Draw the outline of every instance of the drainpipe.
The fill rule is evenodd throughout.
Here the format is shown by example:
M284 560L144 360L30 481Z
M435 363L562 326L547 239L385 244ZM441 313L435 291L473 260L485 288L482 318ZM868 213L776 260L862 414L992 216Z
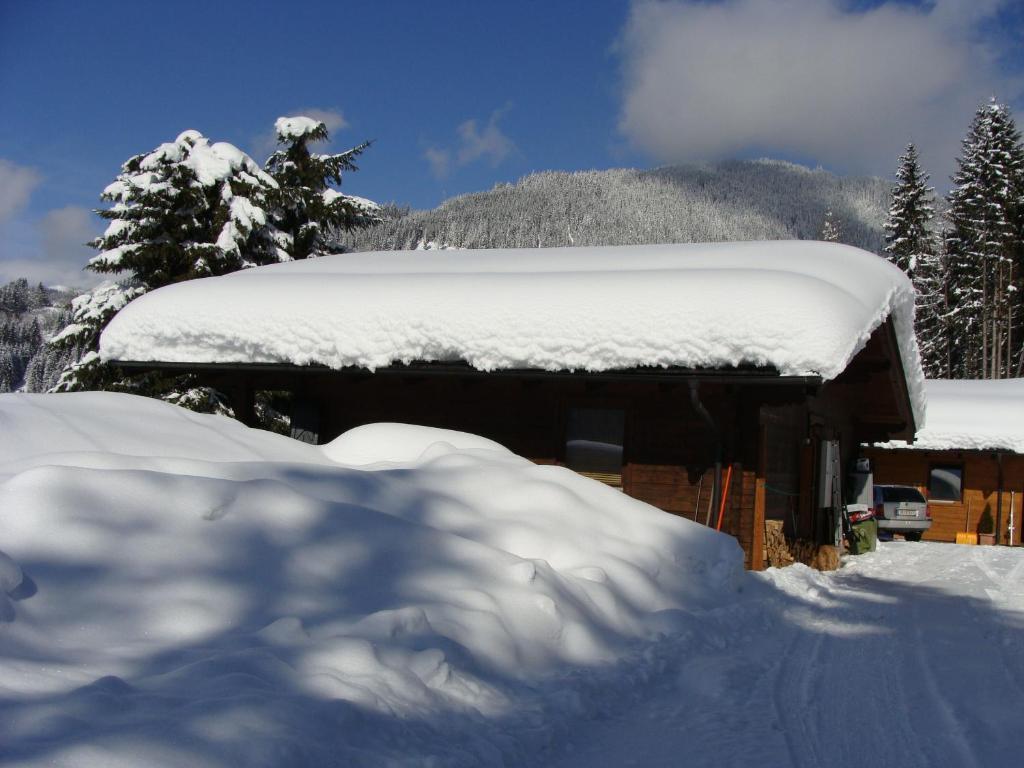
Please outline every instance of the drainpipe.
M1000 544L1002 528L1002 497L1004 481L1003 472L1003 454L997 451L996 456L998 470L996 519L995 532L995 543Z
M716 512L720 505L722 489L722 442L720 432L712 417L700 400L699 391L699 382L692 378L689 382L690 403L692 407L707 425L711 431L713 439L715 464L711 509ZM710 525L710 518L705 522Z

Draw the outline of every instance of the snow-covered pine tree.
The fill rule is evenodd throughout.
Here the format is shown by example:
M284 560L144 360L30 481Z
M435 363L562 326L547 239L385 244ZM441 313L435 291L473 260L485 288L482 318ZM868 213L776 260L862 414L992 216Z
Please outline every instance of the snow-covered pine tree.
M101 273L129 273L127 282L105 285L74 300L72 324L50 342L53 347L66 353L75 352L76 361L64 370L53 390L66 391L130 387L119 372L99 363L98 337L113 315L131 300L152 289L191 278L225 274L246 267L291 259L282 245L288 240L275 230L265 210L269 193L277 191L277 183L243 152L227 142L212 143L197 131L189 131L147 153L131 157L122 167L122 172L101 194L112 206L97 213L109 222L106 232L90 244L100 252L89 261L86 268Z
M934 215L934 189L927 184L929 176L921 170L916 148L911 142L898 160L897 181L891 191L891 205L884 227L886 234L885 256L911 278L917 293L915 320L915 328L926 373L933 377L941 377L946 373L945 291L944 270L941 258L937 255L936 242L930 228Z
M835 217L830 207L826 210L819 240L826 242L840 242L841 230L838 222Z
M379 207L374 203L359 197L344 195L330 186L341 184L343 172L356 171L355 159L371 145L365 142L342 153L326 155L310 153L309 143L329 141L328 129L324 123L305 116L281 117L274 124L279 147L265 163L265 171L275 179L277 186L271 210L273 224L286 237L285 246L293 259L303 259L313 255L333 251L333 235L365 227L381 221Z
M925 373L930 378L950 378L950 370L947 290L948 292L946 260L940 253L918 253L916 259L912 280L916 292L915 309L915 330Z
M102 364L99 359L98 348L99 337L102 331L117 312L133 299L146 292L142 287L125 283L106 283L89 292L72 299L72 321L49 341L49 346L54 353L68 356L70 362L59 376L51 391L57 392L85 391L109 388L112 383L122 378L120 372Z
M927 185L928 175L921 171L916 147L912 143L907 146L905 153L898 158L897 182L892 189L892 199L887 220L884 226L886 234L886 244L885 251L887 258L913 279L919 255L934 253L934 239L928 227L934 216L934 189Z
M1024 230L1024 149L1009 108L993 99L976 112L958 159L953 188L948 195L947 228L945 239L948 273L948 311L950 374L957 378L997 378L1019 375L1023 352L1021 275L1024 270L1021 234Z
M101 252L88 262L87 268L100 273L130 272L137 285L147 290L191 278L225 274L244 267L288 260L290 255L280 246L283 240L268 221L265 209L268 194L277 191L277 183L247 155L227 142L212 143L198 132L189 130L148 153L132 157L123 165L121 174L101 194L112 206L97 213L110 222L104 234L90 244Z

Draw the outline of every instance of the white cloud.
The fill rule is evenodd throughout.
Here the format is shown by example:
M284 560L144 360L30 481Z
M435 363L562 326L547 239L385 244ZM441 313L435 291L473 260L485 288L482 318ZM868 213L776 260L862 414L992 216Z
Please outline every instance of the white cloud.
M34 190L41 181L41 175L31 167L21 166L0 158L0 223L13 217L25 207Z
M13 248L8 242L0 255L0 283L24 276L31 282L42 282L46 284L88 287L110 277L84 271L84 267L93 252L85 243L97 236L102 228L102 222L85 207L68 206L50 211L40 218L30 230L25 230L21 245Z
M480 159L485 159L492 167L496 166L506 158L514 148L514 144L501 130L496 124L503 110L492 114L482 130L475 119L466 120L458 127L459 145L457 157L459 165L466 165Z
M892 173L897 156L908 141L917 143L927 164L932 162L936 179L950 168L973 111L997 89L1002 99L1012 98L1011 83L996 72L994 43L980 43L977 27L1004 3L994 0L938 0L924 8L889 1L868 10L848 11L840 0L726 0L722 2L636 2L617 48L624 65L624 89L619 128L632 144L664 162L713 160L750 152L806 157L845 172Z
M456 129L458 139L453 149L430 146L423 152L436 178L445 178L451 171L453 166L460 168L481 160L487 162L492 168L498 165L517 148L514 143L501 129L498 122L508 107L494 111L483 125L476 118L465 120Z
M451 160L451 152L447 150L434 147L427 147L424 153L424 155L431 167L431 171L435 177L440 179L448 176L450 172Z
M281 116L305 116L324 123L333 141L337 132L347 128L349 124L343 113L337 108L326 108L308 107L306 108L293 110ZM260 164L275 151L277 147L276 135L272 125L265 131L254 137L250 143L252 156Z

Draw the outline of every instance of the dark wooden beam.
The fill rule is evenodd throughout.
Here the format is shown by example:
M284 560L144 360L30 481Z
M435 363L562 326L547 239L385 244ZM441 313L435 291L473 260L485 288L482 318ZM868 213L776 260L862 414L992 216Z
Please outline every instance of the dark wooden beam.
M522 369L501 369L490 371L482 371L460 362L445 363L425 362L393 365L372 370L356 367L333 369L320 365L299 366L287 363L218 363L139 361L115 361L117 365L127 370L141 371L146 370L179 371L236 375L255 374L287 374L303 376L340 376L363 378L375 376L455 376L555 380L572 379L582 381L641 381L675 383L695 379L702 382L739 385L796 386L815 389L823 383L818 375L781 376L776 369L768 367L742 366L731 368L701 369L674 367L642 367L601 371Z

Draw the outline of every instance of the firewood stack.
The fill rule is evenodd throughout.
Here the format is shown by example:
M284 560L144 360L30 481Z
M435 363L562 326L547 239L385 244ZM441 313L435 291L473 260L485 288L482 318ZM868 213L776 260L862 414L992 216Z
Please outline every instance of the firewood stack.
M765 520L766 533L765 538L767 561L771 567L784 567L794 563L795 559L791 553L783 532L783 520Z
M796 560L805 564L812 568L823 571L829 571L838 569L840 562L840 552L837 547L830 545L818 545L812 542L804 540L797 540L792 547L792 553Z

